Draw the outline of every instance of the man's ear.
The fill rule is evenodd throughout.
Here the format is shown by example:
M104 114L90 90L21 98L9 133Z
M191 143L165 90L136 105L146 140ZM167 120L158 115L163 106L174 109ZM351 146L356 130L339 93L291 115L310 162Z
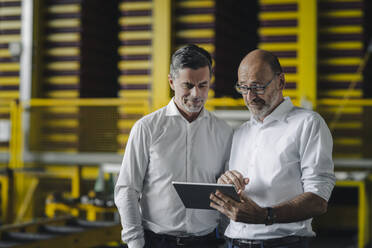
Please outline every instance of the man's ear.
M282 74L279 74L279 86L280 90L284 90L285 86L285 78L284 73L280 73Z
M174 91L175 89L174 88L174 84L173 79L172 79L170 74L168 74L168 81L172 90Z

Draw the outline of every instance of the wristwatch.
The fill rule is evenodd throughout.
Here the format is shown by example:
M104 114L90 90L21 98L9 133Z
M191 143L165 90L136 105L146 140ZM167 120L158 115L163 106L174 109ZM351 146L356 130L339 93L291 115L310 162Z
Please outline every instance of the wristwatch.
M267 209L267 215L265 221L265 225L271 225L275 223L275 215L273 209L274 208L269 207L265 208Z

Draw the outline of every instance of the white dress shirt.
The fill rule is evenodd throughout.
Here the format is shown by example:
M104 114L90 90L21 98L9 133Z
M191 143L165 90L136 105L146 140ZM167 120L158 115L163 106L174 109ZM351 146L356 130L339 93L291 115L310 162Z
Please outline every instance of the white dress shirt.
M270 207L289 200L305 192L311 192L328 201L335 183L334 168L332 157L332 148L333 144L330 132L326 124L320 115L315 112L294 106L288 97L262 122L257 121L253 118L234 132L230 161L230 170L237 170L250 180L243 192L261 207ZM262 224L247 224L231 221L225 233L229 238L254 239L264 239L277 238L291 235L306 236L314 236L311 225L312 218L308 220L290 223L275 224L266 226Z
M178 236L203 235L210 233L216 228L219 216L218 212L213 210L202 210L186 209L176 192L171 182L175 181L190 182L204 182L215 183L219 176L227 169L231 146L232 130L224 121L219 119L203 108L197 119L190 123L181 115L172 99L167 106L144 117L135 123L130 134L117 183L115 189L115 202L120 214L123 228L122 233L122 239L132 248L143 247L144 243L143 228L154 232Z

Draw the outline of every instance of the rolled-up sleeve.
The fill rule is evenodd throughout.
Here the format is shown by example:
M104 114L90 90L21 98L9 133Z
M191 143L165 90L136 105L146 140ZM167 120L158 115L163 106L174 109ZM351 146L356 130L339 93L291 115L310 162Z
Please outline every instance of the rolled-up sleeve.
M128 244L130 248L142 248L144 244L144 239L143 228L141 222L141 216L139 208L139 199L143 186L143 182L148 164L149 158L149 146L150 134L146 128L140 120L132 127L125 151L118 179L115 188L115 203L118 209L120 215L122 227L122 240Z
M300 148L300 154L302 178L304 192L311 192L321 197L327 201L329 200L332 191L335 184L334 166L332 158L332 153L333 143L331 134L323 118L316 113L306 120L299 140Z

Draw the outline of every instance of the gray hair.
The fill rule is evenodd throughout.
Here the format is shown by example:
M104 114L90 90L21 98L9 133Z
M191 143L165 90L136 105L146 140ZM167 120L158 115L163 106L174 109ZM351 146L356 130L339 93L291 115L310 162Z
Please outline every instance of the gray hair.
M189 44L177 50L172 56L170 67L170 75L173 80L178 77L179 70L186 68L190 68L195 70L203 67L208 66L210 74L210 77L212 77L212 62L211 55L204 49L200 47L193 44Z

